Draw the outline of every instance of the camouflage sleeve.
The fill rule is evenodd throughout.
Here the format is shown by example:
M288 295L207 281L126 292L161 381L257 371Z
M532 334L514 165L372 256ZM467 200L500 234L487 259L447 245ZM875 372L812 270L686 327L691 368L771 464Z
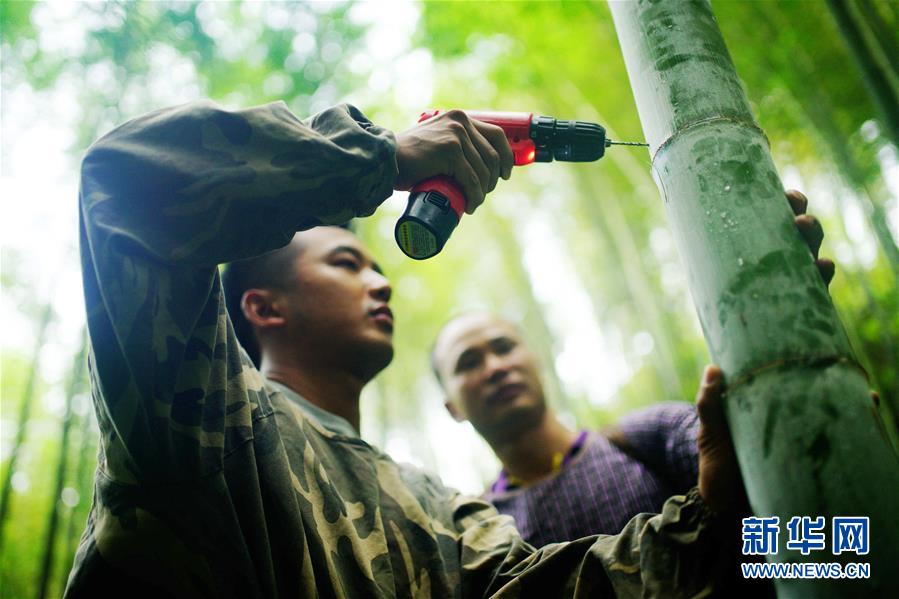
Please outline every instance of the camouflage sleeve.
M520 539L510 517L498 515L488 504L472 499L457 498L456 512L458 525L461 529L462 582L463 596L517 597L658 597L663 598L708 596L720 589L721 572L731 570L727 553L721 551L721 528L693 488L686 496L674 496L665 503L661 514L640 514L634 517L619 534L589 537L566 543L558 543L535 549Z
M252 437L252 422L270 413L262 388L262 378L242 355L225 308L217 264L262 253L286 245L296 230L371 213L391 192L396 170L393 134L370 124L355 108L339 105L302 123L281 102L241 111L226 111L207 101L157 111L126 123L96 142L83 160L80 191L80 239L83 281L91 345L92 390L101 431L100 472L118 482L171 482L220 470L224 455Z
M135 119L110 132L91 147L82 163L81 198L87 232L95 258L103 258L108 250L138 253L174 263L212 265L253 256L284 246L296 231L320 224L340 224L355 216L368 216L391 194L396 172L394 135L369 123L357 109L344 105L329 109L303 123L280 102L240 111L226 111L207 101L160 110Z
M650 467L659 475L669 481L675 491L682 493L696 485L698 478L698 442L699 418L694 404L686 402L664 402L622 417L609 437L614 443Z

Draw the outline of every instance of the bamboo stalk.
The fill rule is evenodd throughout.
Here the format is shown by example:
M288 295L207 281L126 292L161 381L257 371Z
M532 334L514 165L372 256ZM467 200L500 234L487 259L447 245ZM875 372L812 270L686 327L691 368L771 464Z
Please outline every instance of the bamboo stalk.
M86 414L82 419L79 434L79 444L76 452L77 458L74 479L74 484L79 496L78 504L70 509L66 526L66 531L63 536L65 552L63 562L64 566L61 571L60 588L65 588L70 570L73 564L78 542L78 530L84 525L76 519L77 507L92 491L92 485L89 476L89 456L94 448L92 441L91 427L92 417Z
M792 49L792 70L798 72L798 78L787 78L787 85L791 98L801 108L813 131L828 151L833 161L848 183L857 189L864 189L865 193L860 195L858 200L893 273L894 281L899 279L899 247L888 226L884 208L867 189L868 181L859 163L846 143L846 133L841 130L833 118L834 110L827 93L815 84L815 61L800 44ZM770 22L770 10L759 12L756 26L764 28L767 35L775 37L778 29L789 25L789 21ZM779 66L768 61L772 70Z
M827 0L832 15L863 76L863 80L880 114L885 131L895 146L899 148L899 76L891 66L891 61L895 61L895 57L885 56L863 13L850 0Z
M601 256L604 264L597 264L596 258L577 252L575 261L583 284L590 297L600 323L603 327L613 323L615 327L631 332L647 328L652 336L655 345L665 348L671 348L667 328L660 331L656 328L659 322L653 318L644 319L635 296L632 279L625 274L637 266L633 264L633 256L621 256L620 247L609 230L610 226L595 198L588 190L593 188L580 172L575 177L579 190L578 195L580 199L572 207L577 217L591 223L591 234L596 245L594 251ZM666 376L666 365L662 362L667 355L673 355L672 348L661 351L653 351L648 360L654 390L650 390L649 396L633 396L623 388L618 402L642 403L678 396L679 384L672 383L669 369ZM610 297L610 289L624 297ZM618 314L624 304L624 319ZM653 299L660 294L652 294ZM587 200L588 196L595 201Z
M67 468L70 430L73 417L72 409L74 400L79 388L83 388L87 340L86 330L81 333L81 347L75 358L67 387L65 409L61 425L61 436L55 481L54 492L52 496L44 544L44 550L37 594L38 599L46 597L53 566L59 517L59 507L60 499L64 485Z
M515 231L515 224L502 217L491 217L490 228L498 233L493 237L501 248L498 253L503 262L503 271L517 291L515 296L522 299L525 306L525 317L520 324L525 331L535 353L539 356L542 367L543 381L549 392L548 396L554 399L558 407L569 412L579 420L586 414L585 405L572 399L565 390L555 367L555 356L558 349L554 334L546 320L543 308L535 295L530 277L522 261L523 250L521 246L521 241Z
M623 265L621 276L629 295L636 306L654 340L656 348L649 359L660 383L660 397L680 398L682 386L675 357L674 336L662 315L661 307L657 304L660 289L653 290L649 274L640 256L631 223L626 219L620 206L618 197L611 197L600 205L596 200L596 191L588 181L589 176L585 170L578 169L576 177L581 189L579 197L594 226L607 233L611 249L617 254L619 263ZM650 178L633 152L610 152L608 158L628 181L634 190L639 190ZM582 118L602 123L609 122L589 101L577 86L569 82L563 85L563 93L555 98L564 97L577 103L575 111ZM612 128L606 128L610 138L617 139ZM640 197L638 201L648 204L651 198Z
M0 550L2 550L5 537L4 531L11 501L11 484L21 450L24 445L37 380L39 373L40 357L48 328L54 317L52 306L48 303L44 308L39 320L31 364L26 384L21 401L17 424L17 431L12 450L8 461L0 494Z
M863 560L871 564L871 578L848 581L777 579L779 597L836 597L851 593L897 596L899 580L891 574L899 560L899 516L893 496L881 490L899 488L899 460L881 431L879 417L870 400L868 384L804 242L797 233L763 133L756 124L708 2L611 2L611 9L652 159L653 171L666 206L680 253L687 266L691 291L713 360L721 366L728 382L727 417L752 508L758 515L779 517L783 527L794 516L824 516L829 524L834 516L869 516L871 551ZM788 551L782 538L773 562L822 561L822 555ZM826 561L849 562L852 557L827 553Z
M881 11L871 0L857 0L858 8L864 16L865 21L868 26L882 56L894 75L899 74L899 45L896 38L896 31L884 22L884 17Z
M662 390L669 399L680 398L681 384L669 334L657 303L658 293L652 291L649 280L640 257L631 227L618 204L618 198L610 198L601 205L590 194L583 182L581 196L594 223L608 224L604 227L608 232L612 241L612 245L622 265L622 273L628 293L642 317L655 342L655 349L650 359L657 373L662 386ZM581 180L587 175L581 174L577 179Z

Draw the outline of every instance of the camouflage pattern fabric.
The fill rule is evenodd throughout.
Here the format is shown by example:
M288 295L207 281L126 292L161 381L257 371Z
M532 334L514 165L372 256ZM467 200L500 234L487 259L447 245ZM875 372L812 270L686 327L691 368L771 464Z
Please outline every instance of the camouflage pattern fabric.
M204 102L157 111L126 123L95 143L83 161L80 197L81 254L90 338L93 399L102 434L92 509L68 583L66 597L438 597L683 596L707 593L720 560L714 523L695 492L668 500L661 515L640 514L618 536L596 537L535 549L521 540L510 519L479 499L462 496L420 470L396 464L332 415L314 409L288 389L263 379L239 346L225 308L217 264L283 247L297 230L369 214L390 194L396 172L394 135L369 123L353 106L338 106L301 122L281 103L232 112Z

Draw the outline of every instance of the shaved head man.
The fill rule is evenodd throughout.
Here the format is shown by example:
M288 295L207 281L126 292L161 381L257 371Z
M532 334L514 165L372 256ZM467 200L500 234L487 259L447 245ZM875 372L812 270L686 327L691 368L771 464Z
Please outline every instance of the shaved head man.
M447 409L456 420L468 420L492 448L504 467L484 496L502 512L513 516L525 539L538 545L617 529L637 513L657 510L669 495L686 492L696 483L698 472L698 417L695 409L688 403L666 403L633 415L621 422L615 441L597 431L574 431L563 425L548 404L540 374L540 365L517 326L498 315L481 312L464 314L449 321L439 333L432 352L432 365L445 391Z
M460 315L445 325L438 336L433 352L433 367L448 392L446 406L456 420L469 420L482 435L501 446L518 437L523 431L532 430L546 423L550 437L567 437L548 411L537 359L523 341L521 332L516 325L501 317L484 312ZM498 361L508 361L510 368L496 368Z

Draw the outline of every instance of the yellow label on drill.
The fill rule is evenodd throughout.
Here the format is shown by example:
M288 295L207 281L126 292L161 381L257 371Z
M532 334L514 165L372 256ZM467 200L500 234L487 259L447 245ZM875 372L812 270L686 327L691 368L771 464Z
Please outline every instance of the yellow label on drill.
M402 250L411 257L417 259L423 259L431 257L437 253L437 248L436 237L425 227L416 221L406 220L399 225L398 230L399 234L398 239Z

